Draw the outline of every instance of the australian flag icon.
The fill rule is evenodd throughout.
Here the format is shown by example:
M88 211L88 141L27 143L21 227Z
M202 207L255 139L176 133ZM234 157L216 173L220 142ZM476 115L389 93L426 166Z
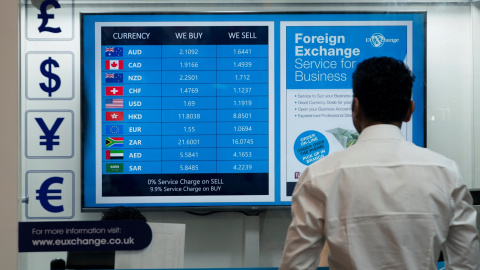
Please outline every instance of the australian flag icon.
M105 47L105 57L122 57L123 55L123 47Z
M123 73L106 73L105 76L105 82L108 83L123 83Z

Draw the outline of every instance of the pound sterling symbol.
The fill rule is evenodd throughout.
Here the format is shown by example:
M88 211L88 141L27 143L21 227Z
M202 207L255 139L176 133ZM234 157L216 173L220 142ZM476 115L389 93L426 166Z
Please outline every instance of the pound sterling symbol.
M40 86L43 91L48 93L50 98L52 95L52 93L58 90L61 84L61 80L59 76L53 73L52 72L52 65L55 67L59 67L59 63L50 57L48 59L43 61L40 66L40 70L43 76L48 77L48 86L44 83L39 83ZM52 87L52 80L54 79L55 83ZM47 64L48 66L48 71L46 68Z
M63 122L64 118L57 118L53 125L51 129L48 129L48 128L42 118L35 118L35 119L40 127L44 133L44 136L40 136L40 140L46 140L40 142L40 145L45 145L47 151L52 151L54 145L60 145L60 142L53 140L58 140L60 136L55 136L55 134L62 122Z
M53 193L57 194L61 193L61 189L49 189L51 185L56 183L61 184L63 184L63 178L59 177L52 177L45 180L40 187L40 189L37 189L36 192L39 195L35 198L40 201L40 203L44 209L50 212L54 213L58 213L64 211L64 207L62 205L58 206L53 206L55 205L50 204L50 200L60 200L62 196L58 195L54 196L49 194Z
M38 19L42 19L42 23L38 28L40 33L41 32L45 31L49 32L56 33L62 32L60 27L49 27L45 26L48 24L49 19L54 19L54 15L52 14L48 14L47 11L47 7L52 4L54 8L60 8L60 4L57 1L53 0L46 0L44 1L43 1L40 7L40 10L41 14L38 14L37 17Z

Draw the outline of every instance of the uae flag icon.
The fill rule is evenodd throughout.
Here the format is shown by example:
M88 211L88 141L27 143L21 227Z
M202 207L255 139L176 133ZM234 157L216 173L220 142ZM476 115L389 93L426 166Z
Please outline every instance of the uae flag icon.
M124 154L123 150L106 150L106 158L107 160L118 159L123 159Z

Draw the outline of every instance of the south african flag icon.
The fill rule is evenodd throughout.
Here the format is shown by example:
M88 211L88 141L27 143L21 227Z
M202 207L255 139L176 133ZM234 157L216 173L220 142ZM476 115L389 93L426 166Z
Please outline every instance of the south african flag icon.
M123 147L123 137L107 137L106 140L106 147Z

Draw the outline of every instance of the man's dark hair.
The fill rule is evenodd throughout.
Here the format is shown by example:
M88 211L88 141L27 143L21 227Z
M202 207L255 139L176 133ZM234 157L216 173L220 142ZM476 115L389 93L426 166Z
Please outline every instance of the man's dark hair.
M146 222L147 221L145 216L141 214L141 212L137 209L131 207L127 207L120 206L116 207L113 207L102 213L102 216L101 220L141 220Z
M402 122L407 113L412 95L412 90L414 77L409 69L402 61L387 57L374 57L365 60L358 64L355 71L352 76L353 80L353 94L358 100L363 109L365 117L370 120L388 124L395 122Z

